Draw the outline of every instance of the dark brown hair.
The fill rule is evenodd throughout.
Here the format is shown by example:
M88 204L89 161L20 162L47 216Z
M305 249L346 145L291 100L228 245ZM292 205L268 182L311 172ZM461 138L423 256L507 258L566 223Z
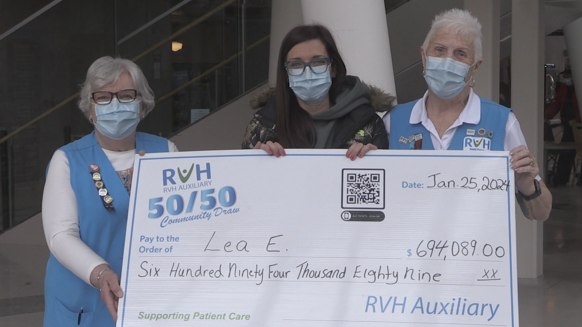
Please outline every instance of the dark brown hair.
M316 135L312 118L310 114L299 106L297 99L288 82L288 74L284 66L289 51L296 45L300 43L316 39L321 41L325 47L329 57L332 61L330 72L335 70L335 77L332 78L332 85L329 92L330 102L334 106L336 98L340 91L346 76L346 67L340 55L333 37L327 28L318 24L312 25L304 25L298 26L289 31L283 40L280 48L277 66L276 93L276 121L277 137L280 144L286 148L313 148L316 141Z

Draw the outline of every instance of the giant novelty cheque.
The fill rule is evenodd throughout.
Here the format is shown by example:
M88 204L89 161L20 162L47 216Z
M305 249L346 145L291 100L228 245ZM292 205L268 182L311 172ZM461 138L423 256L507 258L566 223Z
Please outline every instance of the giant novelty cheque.
M345 150L286 150L286 157L276 158L258 149L154 154L136 157L121 282L125 295L120 301L117 326L378 326L389 323L395 326L518 326L517 283L516 275L514 178L507 152L431 151L373 151L354 161L345 158Z

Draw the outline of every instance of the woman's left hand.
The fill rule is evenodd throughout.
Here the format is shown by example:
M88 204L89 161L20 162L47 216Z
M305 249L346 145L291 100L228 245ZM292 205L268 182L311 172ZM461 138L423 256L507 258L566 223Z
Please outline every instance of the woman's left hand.
M354 160L358 157L362 158L368 151L379 149L374 144L370 143L369 143L365 145L361 143L355 143L350 146L348 150L347 149L346 157L353 161Z
M114 321L117 321L117 311L119 298L123 297L123 291L119 284L119 276L107 265L103 264L94 268L91 278L91 283L100 290L101 298L105 304Z
M536 185L533 180L539 175L539 168L535 158L525 146L521 145L510 151L511 160L510 158L511 168L516 172L516 178L515 180L517 189L521 194L529 197L536 192ZM533 220L544 221L549 218L552 207L552 196L543 181L539 180L540 194L531 200L526 200L518 196L518 202L523 212L526 217Z
M510 158L511 167L516 173L516 186L519 191L524 194L532 194L535 192L535 188L533 180L539 175L539 168L534 156L531 153L525 146L521 145L510 151L511 159Z

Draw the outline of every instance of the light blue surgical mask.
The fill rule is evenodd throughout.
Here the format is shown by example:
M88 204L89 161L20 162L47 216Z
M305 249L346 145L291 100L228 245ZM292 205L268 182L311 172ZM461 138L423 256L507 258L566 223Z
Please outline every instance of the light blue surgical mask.
M136 128L140 120L139 117L140 101L136 100L128 103L120 103L115 97L110 103L105 105L95 104L95 109L96 121L95 125L100 133L109 138L116 140L120 140L125 138L131 134Z
M427 83L431 91L441 99L451 99L455 97L464 89L467 84L464 80L469 70L474 65L470 65L460 62L448 57L444 58L438 57L426 56L425 80Z
M309 104L316 104L322 102L327 94L332 84L329 69L322 73L315 73L308 67L306 67L301 75L289 75L289 84L295 95L303 101Z

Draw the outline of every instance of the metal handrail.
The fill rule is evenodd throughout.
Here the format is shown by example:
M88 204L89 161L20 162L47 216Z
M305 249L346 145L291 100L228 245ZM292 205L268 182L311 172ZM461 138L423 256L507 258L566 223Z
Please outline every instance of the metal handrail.
M156 102L157 105L162 102L181 90L194 83L218 69L237 58L243 52L242 50L237 53L233 55L225 60L202 73L201 74L165 95L159 98ZM257 41L246 48L246 51L250 50L270 38L270 34Z
M165 44L173 40L176 36L180 35L204 21L217 12L238 0L229 0L210 11L193 22L187 25L167 38L159 42L131 60L135 62ZM15 130L4 137L0 139L0 145L26 129L64 106L74 100L78 99L80 92L77 92L50 109Z
M7 31L0 35L0 40L1 40L7 37L36 18L62 1L63 0L55 0L53 1L36 12L13 27L11 28Z
M394 75L394 77L397 77L404 73L405 73L411 69L419 65L420 64L422 64L422 60L418 60L418 61L410 65Z
M118 46L130 39L144 30L148 28L160 20L164 18L178 9L192 1L193 0L183 0L182 2L169 9L165 12L151 20L137 29L120 40L116 42Z
M221 5L215 8L199 18L193 22L187 25L183 28L169 36L169 37L153 46L141 54L132 59L134 62L140 59L149 53L160 47L173 39L177 36L182 34L191 28L199 24L227 6L233 3L238 0L228 0Z

